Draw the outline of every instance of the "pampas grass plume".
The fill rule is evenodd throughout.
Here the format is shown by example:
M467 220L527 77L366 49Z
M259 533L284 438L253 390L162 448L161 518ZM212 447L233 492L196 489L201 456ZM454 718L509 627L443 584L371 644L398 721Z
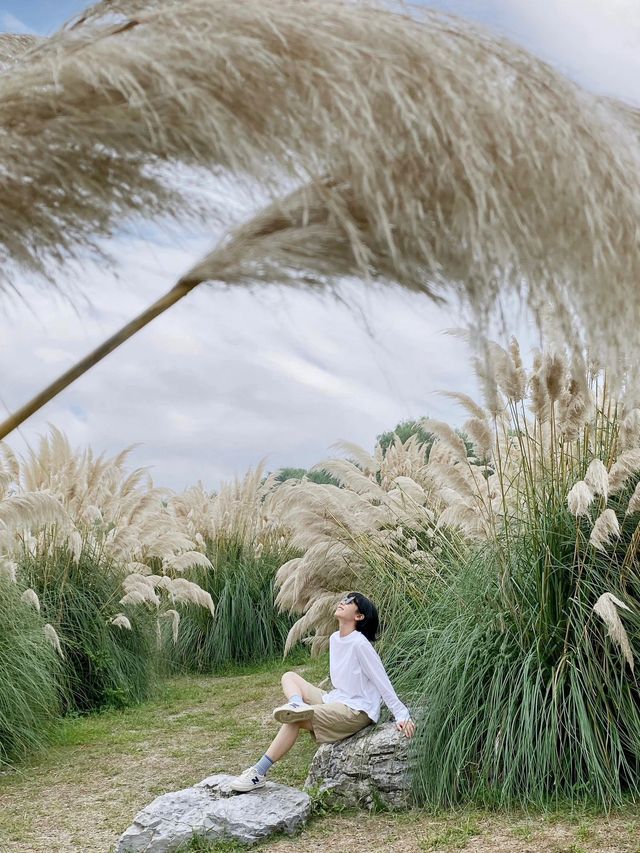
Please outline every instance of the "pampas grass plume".
M588 514L588 511L594 498L594 494L585 481L579 481L572 487L567 496L568 508L573 516L578 517Z
M543 371L545 386L549 399L553 402L560 398L563 389L566 370L566 362L563 356L557 353L553 353L546 356L543 363Z
M603 496L606 501L608 495L609 479L606 468L600 459L593 459L589 465L585 474L584 481L587 485L594 493Z
M6 557L0 557L0 577L10 582L15 583L17 578L17 564L13 561Z
M21 601L28 604L32 605L39 613L40 609L40 602L38 597L36 593L32 588L27 588L29 589L25 589L21 596Z
M59 637L54 627L49 623L48 623L43 626L43 631L45 636L59 655L64 658Z
M630 608L623 602L611 593L607 592L602 594L595 604L593 609L601 618L607 627L609 636L612 640L621 650L633 673L634 667L634 661L627 633L622 623L617 609L622 609L630 612Z
M123 613L118 614L110 620L110 624L111 624L117 627L131 631L132 627L129 619Z
M172 631L173 643L176 644L178 639L179 626L180 622L180 615L178 611L174 609L170 609L161 614L162 617L171 619L172 625Z
M629 515L634 514L640 512L640 481L636 486L632 495L629 500L625 515Z
M467 450L464 442L451 426L444 422L429 418L425 418L420 422L425 431L432 433L442 442L446 444L450 448L460 461L466 461L467 457Z
M614 494L621 490L626 484L629 478L640 472L640 449L636 448L623 451L617 458L608 475L609 489L609 494Z
M610 544L612 538L620 536L620 530L618 520L613 509L608 508L603 511L594 524L589 541L592 546L598 550L602 551L606 551L606 546Z

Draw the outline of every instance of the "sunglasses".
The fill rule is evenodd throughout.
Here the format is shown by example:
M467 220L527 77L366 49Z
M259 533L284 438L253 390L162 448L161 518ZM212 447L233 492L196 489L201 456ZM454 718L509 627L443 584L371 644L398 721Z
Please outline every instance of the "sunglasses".
M351 595L345 595L340 601L339 603L342 604L346 605L354 602L355 600L355 596Z

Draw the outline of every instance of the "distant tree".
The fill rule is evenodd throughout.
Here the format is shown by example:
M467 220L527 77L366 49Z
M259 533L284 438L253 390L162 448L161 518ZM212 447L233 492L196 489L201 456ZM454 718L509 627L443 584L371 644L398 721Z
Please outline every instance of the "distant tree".
M288 479L301 479L305 477L310 481L320 484L329 484L339 486L338 481L326 472L322 470L312 471L302 468L287 467L280 469L277 473L277 480L282 482Z
M427 459L431 448L435 440L435 436L431 433L427 431L421 426L420 421L410 420L406 420L397 424L394 429L383 433L377 436L377 441L380 445L384 454L394 441L397 435L404 444L411 437L416 435L421 443L426 444L426 453Z
M377 441L385 454L397 435L404 444L410 437L416 435L421 443L425 444L425 458L428 459L431 448L437 436L424 429L421 423L423 418L417 421L413 420L406 420L398 423L394 429L383 433L377 436ZM465 433L460 430L456 429L456 432L464 442L469 455L473 455L473 446Z

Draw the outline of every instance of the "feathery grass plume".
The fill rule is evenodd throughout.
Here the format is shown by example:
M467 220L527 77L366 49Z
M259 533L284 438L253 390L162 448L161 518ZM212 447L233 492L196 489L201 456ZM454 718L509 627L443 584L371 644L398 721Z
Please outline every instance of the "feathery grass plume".
M177 578L171 580L166 587L167 592L172 602L179 602L187 604L195 604L208 609L212 617L216 613L211 595L195 583L189 581L183 578Z
M625 515L629 515L634 514L640 512L640 482L638 482L628 502L627 508L625 514Z
M601 551L606 551L606 547L610 544L613 538L620 536L620 526L616 515L613 509L607 507L596 520L590 535L589 542L595 548Z
M50 623L46 623L43 627L43 631L45 636L55 650L60 656L62 658L64 658L59 637L54 627Z
M0 556L0 578L8 581L14 583L17 581L17 571L18 567L15 561L11 560L5 556Z
M578 517L588 514L589 509L594 499L594 493L584 480L580 480L570 490L567 496L567 502L569 510L573 516Z
M30 588L26 588L21 595L21 601L25 603L29 604L34 607L36 611L40 612L40 602L36 592Z
M126 605L150 604L156 607L160 607L160 598L156 595L153 584L148 576L133 574L126 577L122 583L125 594L118 603Z
M180 621L180 616L179 612L174 609L169 609L162 613L160 618L167 618L171 620L172 632L173 643L176 644L178 640L179 629Z
M490 425L486 420L473 417L464 422L462 429L469 437L473 443L477 456L481 459L490 455L494 441L494 433Z
M495 368L491 358L490 352L485 348L483 357L472 357L471 362L474 373L480 386L484 406L492 417L496 417L504 409L504 402L501 396L498 385Z
M452 449L450 445L438 439L433 444L429 456L429 465L442 464L455 464L459 458L457 453Z
M489 369L493 371L498 386L508 401L513 402L518 402L524 397L526 389L526 374L523 370L518 341L512 336L508 351L494 341L484 341L487 352Z
M622 450L625 450L640 444L640 409L634 407L621 419L619 430L619 443Z
M109 621L111 625L124 629L131 631L132 629L131 623L127 616L121 613L116 615L111 619Z
M601 618L607 627L608 633L611 639L620 649L632 672L634 671L634 660L628 636L618 613L618 608L631 612L631 609L623 602L611 593L605 592L598 599L592 608Z
M198 567L208 569L212 568L211 562L203 553L196 551L187 551L169 557L164 560L164 564L165 570L172 570L182 572L194 567Z
M437 436L438 439L448 445L460 461L466 461L467 457L467 449L465 443L457 433L446 423L429 418L425 418L421 422L425 430Z
M629 479L640 472L640 448L633 448L624 451L619 455L610 469L608 474L609 490L609 494L617 494L627 483Z
M372 455L358 445L350 441L340 440L330 445L330 449L334 449L339 450L349 455L350 461L355 462L362 471L367 475L375 474L381 469L381 463Z
M53 495L42 493L33 493L21 495L13 495L0 500L0 522L4 534L30 527L43 527L58 522L66 528L69 524L69 518L60 503Z
M440 391L438 393L456 401L461 404L472 417L482 421L487 418L487 412L479 404L468 395L460 392Z
M562 392L566 375L567 364L563 354L553 352L547 354L543 360L542 367L542 376L549 399L553 404L559 398Z
M598 494L602 496L606 502L608 495L609 478L606 467L600 459L593 459L590 463L587 469L584 477L584 481L594 494Z
M205 0L146 5L139 18L132 18L129 4L99 6L76 26L59 33L30 54L29 61L6 72L4 100L20 82L35 95L14 134L28 140L26 129L33 123L63 151L66 139L83 140L75 163L103 166L103 198L93 201L105 229L112 223L104 202L117 200L119 212L141 203L127 192L143 157L215 165L266 179L268 166L316 175L320 164L351 183L355 206L366 211L381 256L416 280L416 261L429 261L429 273L463 285L464 273L478 268L474 284L500 280L498 268L514 283L528 266L547 285L547 275L560 269L573 279L567 244L560 239L557 186L542 167L541 154L552 152L563 181L563 205L573 209L572 231L596 241L581 269L601 268L625 233L610 228L602 207L619 193L618 219L633 204L621 171L632 159L629 129L605 101L590 96L523 51L468 24L433 12L409 17L369 4L263 1L258 8ZM328 200L357 258L371 255L351 225L355 213ZM96 139L132 165L118 178L91 148ZM83 236L78 209L66 211L68 243ZM493 148L493 139L510 139L512 157L506 160ZM543 236L555 263L528 248ZM90 88L93 97L81 119L73 110ZM419 207L432 212L428 233L417 223ZM605 182L600 162L609 152L611 183ZM170 201L159 192L150 210L166 209ZM485 120L475 122L468 109L469 102L477 104ZM496 162L493 186L487 183L485 162ZM440 166L425 184L425 159ZM436 127L449 127L452 143L433 134ZM39 92L56 74L55 96ZM572 257L592 243L573 240ZM64 131L53 125L52 116L65 116ZM390 211L397 209L392 238L388 225ZM112 24L115 8L124 16L121 24ZM286 109L275 94L288 92ZM301 54L307 58L303 68L292 60ZM381 54L394 57L394 64L379 61ZM561 121L548 123L550 113L563 116ZM523 196L534 200L527 209L520 203ZM578 138L584 157L574 156ZM139 181L151 196L155 186ZM344 152L355 150L361 156L346 158ZM393 140L405 141L400 154ZM78 180L89 182L82 168ZM26 156L17 164L26 170Z
M40 40L35 36L27 34L20 34L2 33L0 36L0 73L11 65L20 57L30 49L37 45Z
M549 403L550 403L544 375L541 354L536 353L533 365L533 371L529 380L531 395L530 403L532 412L535 418L541 422L548 420L550 409Z
M4 180L3 252L24 267L43 271L115 230L125 216L171 214L180 209L179 192L161 170L149 171L148 162L207 166L260 181L278 195L293 176L305 186L296 199L281 199L223 242L220 249L186 276L182 284L208 279L246 284L257 278L281 281L286 270L310 271L309 286L325 287L331 279L349 272L391 281L434 297L453 292L470 302L480 323L505 289L526 295L535 309L547 298L569 327L575 314L595 348L623 351L637 343L638 331L632 320L640 262L635 248L640 189L634 110L585 92L522 49L458 19L425 10L406 15L371 3L277 0L231 4L221 0L173 0L160 4L105 3L35 48L1 75L0 90L2 145L11 154L12 174ZM31 186L28 205L22 187Z
M585 387L584 380L579 381L573 376L562 393L558 402L557 424L561 433L569 441L576 440L592 413L593 403L589 390Z

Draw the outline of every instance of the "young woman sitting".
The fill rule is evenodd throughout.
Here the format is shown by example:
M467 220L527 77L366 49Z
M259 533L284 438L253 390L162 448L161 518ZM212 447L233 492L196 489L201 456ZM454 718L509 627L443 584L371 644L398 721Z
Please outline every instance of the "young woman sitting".
M318 743L337 742L378 721L382 700L395 717L396 726L407 738L415 734L415 725L406 707L398 698L378 654L372 644L376 639L379 623L376 607L368 598L356 591L345 596L338 604L335 613L339 628L330 636L330 677L334 689L327 692L308 682L295 672L286 672L282 677L281 683L287 702L273 711L273 716L282 726L266 752L258 762L244 771L231 782L231 788L241 793L264 786L269 768L292 748L301 729L307 730Z

